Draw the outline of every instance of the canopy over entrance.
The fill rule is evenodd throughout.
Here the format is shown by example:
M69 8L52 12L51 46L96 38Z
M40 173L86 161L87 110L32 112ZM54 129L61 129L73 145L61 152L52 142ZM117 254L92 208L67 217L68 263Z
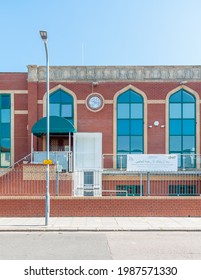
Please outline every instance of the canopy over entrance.
M50 116L49 119L50 122L49 131L50 134L63 134L72 133L76 132L76 130L72 124L71 122L64 118L57 116ZM32 128L32 132L34 136L40 137L47 134L47 117L43 117L37 122L36 122Z

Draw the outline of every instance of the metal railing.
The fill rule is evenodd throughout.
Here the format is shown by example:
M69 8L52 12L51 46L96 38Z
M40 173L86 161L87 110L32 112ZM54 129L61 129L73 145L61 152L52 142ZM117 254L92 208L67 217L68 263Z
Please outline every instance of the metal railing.
M96 171L96 174L93 180L89 178L82 179L80 174L73 173L57 173L54 165L50 171L50 196L71 196L75 195L80 196L85 196L89 195L98 196L126 196L130 197L143 196L201 196L201 171L189 171L169 172L163 173L159 172L149 173L151 172L141 173L113 170ZM0 171L0 196L45 196L46 186L45 170L35 169L31 166L23 166L15 169L12 169L6 173L4 171ZM95 177L99 178L97 183ZM91 176L88 172L87 176Z
M189 171L167 172L166 173L156 172L152 173L148 172L144 173L140 173L121 171L109 171L105 170L103 173L102 190L103 195L118 196L201 196L201 171Z
M7 169L15 168L21 165L22 164L26 164L31 162L32 160L32 153L31 153L27 155L22 158L13 164L6 168Z
M49 158L54 162L52 163L57 165L57 171L62 172L72 172L73 170L73 159L72 152L70 151L50 151L49 156ZM46 151L34 151L32 154L32 163L35 164L43 164L43 160L47 159L46 158Z
M19 167L21 168L11 169L5 173L2 169L0 172L0 196L45 196L46 192L46 175L45 171L36 170L33 168L29 170ZM72 177L70 173L50 172L50 196L57 196L61 195L68 196L72 196L73 190Z

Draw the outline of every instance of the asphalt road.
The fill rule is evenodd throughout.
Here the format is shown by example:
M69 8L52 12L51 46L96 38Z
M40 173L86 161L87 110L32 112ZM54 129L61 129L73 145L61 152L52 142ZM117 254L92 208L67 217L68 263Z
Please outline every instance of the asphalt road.
M165 260L169 259L174 260L201 260L201 232L24 232L2 232L0 235L0 259L3 260L85 260L107 260L111 259L122 260Z

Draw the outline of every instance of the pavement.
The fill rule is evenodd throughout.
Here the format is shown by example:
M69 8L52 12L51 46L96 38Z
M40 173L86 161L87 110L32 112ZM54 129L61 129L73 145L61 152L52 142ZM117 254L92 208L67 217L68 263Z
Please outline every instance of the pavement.
M31 218L30 217L24 218L8 218L0 217L0 232L17 231L84 231L201 231L201 217L53 217L49 218L48 224L49 225L45 226L45 218L37 218L39 217Z

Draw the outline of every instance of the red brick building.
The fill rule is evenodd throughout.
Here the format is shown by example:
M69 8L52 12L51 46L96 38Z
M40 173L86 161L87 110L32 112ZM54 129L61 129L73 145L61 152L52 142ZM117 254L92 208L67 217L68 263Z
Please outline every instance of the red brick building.
M93 180L94 185L100 186L92 195L97 196L123 196L170 195L200 196L201 191L200 180L200 148L201 142L200 133L201 77L201 67L196 66L67 66L50 67L50 118L55 126L50 125L50 151L65 151L72 154L75 164L69 170L69 166L64 168L61 162L60 189L64 195L86 196L91 194L80 190L76 187L83 181L89 186ZM27 73L0 73L0 165L1 171L14 164L33 152L46 151L46 131L44 127L44 122L46 114L46 75L45 67L30 65ZM160 178L155 174L133 174L126 171L126 154L178 154L178 172L167 178L163 173ZM135 210L132 205L137 202L129 200L131 207L127 211L121 210L124 204L128 206L128 201L119 201L117 197L110 201L103 200L90 202L94 205L100 202L100 209L107 214L107 203L115 203L111 211L123 211L122 215L134 215ZM23 195L29 193L30 187L35 195L35 189L29 186L35 181L44 180L24 172L23 177ZM192 211L191 203L201 203L191 198L188 209L182 211L179 215L200 215L200 212ZM147 215L145 209L150 201L145 202L142 197L139 202L142 208L137 215ZM161 212L160 215L175 215L178 210L178 201L174 200L175 205L174 210ZM154 200L159 210L166 203L170 206L170 200ZM55 195L54 180L51 176L50 191ZM26 165L30 170L37 170L41 166ZM32 158L32 163L42 163L39 158ZM95 176L91 174L94 168L99 170ZM58 164L54 161L55 165L51 167L54 173ZM105 215L96 211L92 215ZM80 175L80 168L87 172ZM5 184L1 175L1 187ZM153 215L159 215L155 208ZM64 182L68 185L68 194ZM12 186L14 186L15 179L12 179ZM181 205L186 205L183 199ZM80 152L85 156L79 157ZM25 165L22 170L27 170Z
M132 153L165 154L175 152L179 154L186 154L191 153L200 154L200 108L201 86L201 68L197 66L168 66L142 67L138 66L104 67L93 66L95 67L50 67L50 114L64 117L72 122L77 132L102 132L102 154ZM1 103L7 97L11 98L7 105L1 105L1 116L8 114L7 119L1 118L1 167L11 165L31 152L31 130L35 123L45 115L46 98L45 67L28 66L28 73L0 73L0 89ZM34 137L34 150L44 150L45 137L39 138ZM49 143L60 146L68 144L68 140L58 139L52 136ZM67 98L59 104L58 98L54 94L59 92L63 97L67 93ZM10 153L10 159L4 161L4 153ZM91 100L91 105L89 99L93 96L97 98ZM187 127L193 127L189 131ZM10 111L10 122L9 120L9 109Z

